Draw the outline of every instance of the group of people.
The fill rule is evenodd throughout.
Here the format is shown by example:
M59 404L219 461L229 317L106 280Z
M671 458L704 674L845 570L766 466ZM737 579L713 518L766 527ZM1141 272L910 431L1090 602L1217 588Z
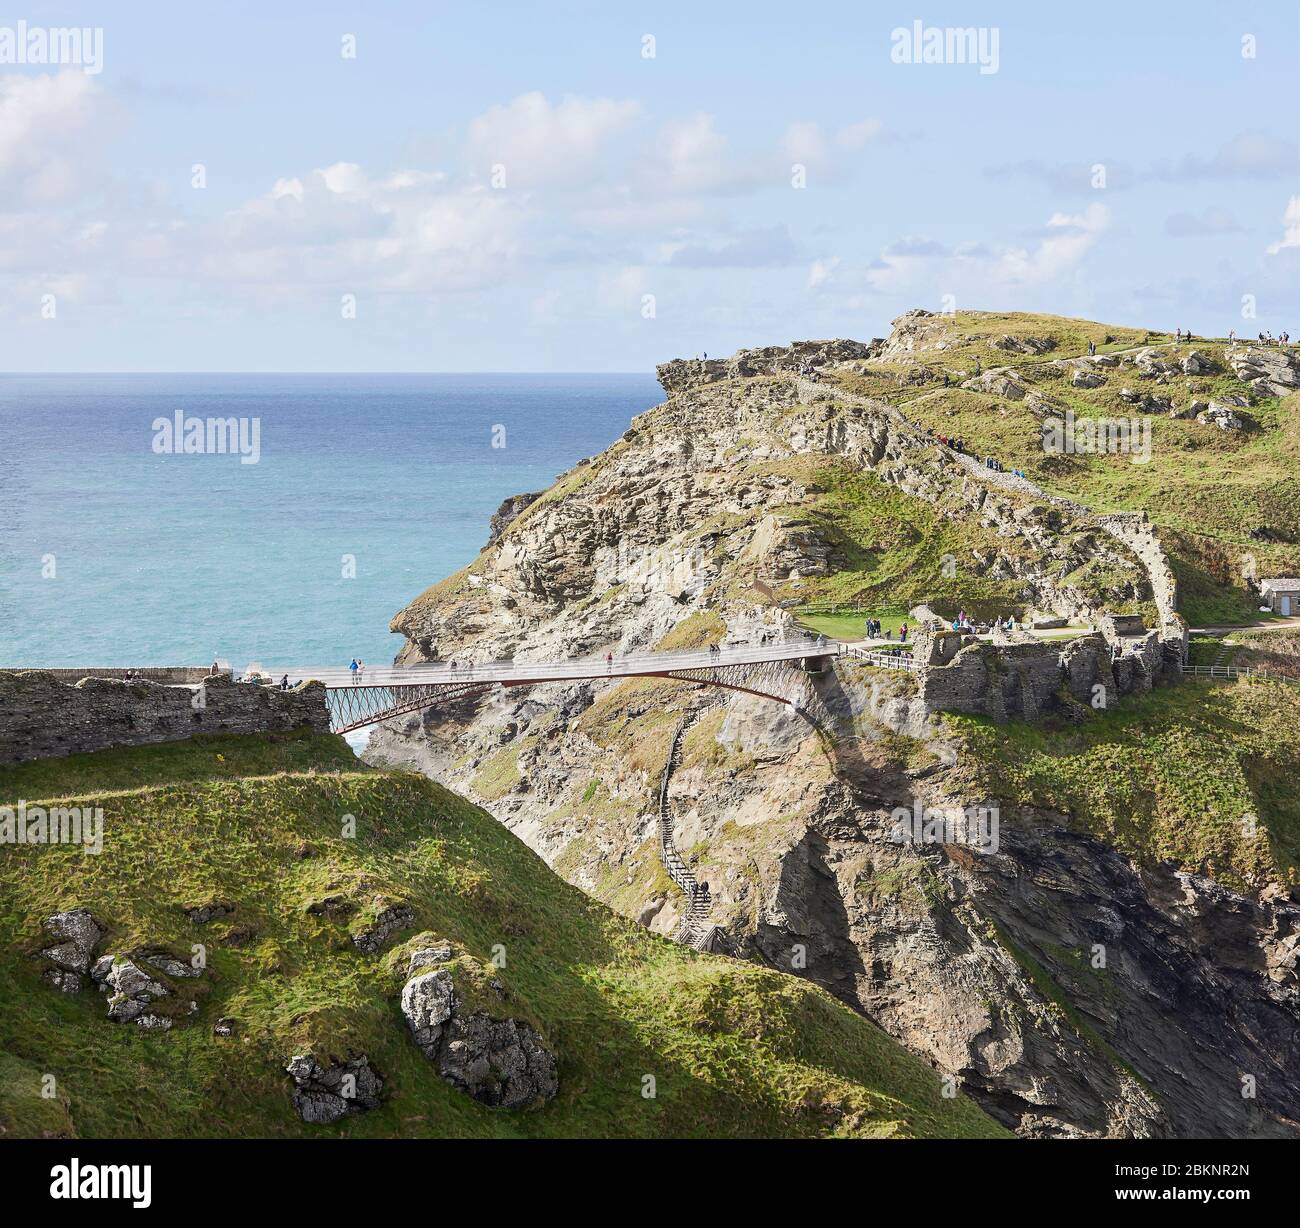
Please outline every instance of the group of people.
M883 629L881 620L872 617L867 620L865 630L867 639L880 639L893 640L893 629ZM904 622L899 626L898 639L899 643L906 643L908 636L908 625Z
M358 658L352 658L349 668L351 675L353 684L358 683L360 678L364 673L365 666L364 662Z

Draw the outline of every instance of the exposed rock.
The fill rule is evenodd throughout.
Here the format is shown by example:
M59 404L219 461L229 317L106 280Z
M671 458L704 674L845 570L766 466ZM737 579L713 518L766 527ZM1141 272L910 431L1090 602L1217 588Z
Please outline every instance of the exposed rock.
M169 976L179 978L199 978L202 974L202 969L195 967L192 962L165 951L159 951L142 954L141 961Z
M197 924L206 924L213 920L232 915L235 911L235 905L227 901L218 901L214 900L198 905L185 908L185 913L189 920Z
M225 1016L218 1019L213 1027L213 1032L215 1036L226 1038L233 1036L237 1028L237 1020L232 1017Z
M539 498L543 492L533 492L510 496L504 500L490 519L489 532L489 545L497 542L511 522L523 511Z
M1031 355L1042 354L1055 348L1057 342L1052 336L1034 337L1030 336L1020 337L1009 334L1005 334L989 342L993 347L1001 350Z
M120 957L115 959L103 978L108 994L108 1017L116 1023L136 1022L145 1027L170 1027L170 1019L160 1023L157 1016L149 1010L154 1002L169 995L169 990L143 970L129 958Z
M434 967L448 963L453 959L454 952L450 945L440 945L435 947L423 948L411 952L408 961L407 974L408 978L415 976L422 969Z
M1027 389L1019 373L1012 368L1002 367L988 370L977 376L962 383L961 387L965 389L984 392L1010 400L1023 400L1027 394Z
M1105 377L1100 374L1076 368L1071 378L1071 383L1074 387L1089 388L1095 388L1103 385L1106 381Z
M1196 414L1196 421L1202 424L1214 426L1221 430L1228 431L1244 430L1246 423L1232 408L1211 400L1206 408Z
M391 935L414 923L414 912L408 904L396 902L384 905L377 914L373 923L364 930L352 936L353 945L362 953L377 954Z
M1282 396L1300 387L1300 359L1288 348L1277 346L1249 346L1229 350L1228 360L1237 378L1249 384L1264 396Z
M494 1019L480 1011L465 1017L454 1016L447 1025L445 1038L438 1056L439 1069L444 1078L480 1102L494 1107L519 1108L554 1098L558 1087L555 1058L530 1026L511 1019Z
M1206 356L1196 351L1194 351L1182 359L1180 366L1182 373L1192 375L1207 374L1213 372L1216 368L1216 364Z
M303 1121L314 1124L329 1124L346 1116L378 1107L381 1102L384 1083L365 1055L343 1062L333 1061L325 1067L309 1054L293 1056L285 1068L295 1084L292 1099L295 1110Z
M54 945L41 950L40 954L63 970L84 975L89 970L95 949L107 931L87 909L75 909L50 915L43 923L47 932L60 941Z
M440 969L417 976L407 982L401 994L401 1008L415 1042L428 1056L433 1057L441 1040L444 1026L452 1016L455 1006L454 983L450 971Z

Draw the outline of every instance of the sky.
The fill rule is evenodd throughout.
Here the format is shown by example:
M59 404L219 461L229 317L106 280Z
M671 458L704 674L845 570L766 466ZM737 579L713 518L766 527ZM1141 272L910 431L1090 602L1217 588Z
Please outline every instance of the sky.
M931 3L605 3L281 2L185 6L137 1L130 4L36 4L0 21L0 59L7 31L75 27L102 31L98 63L0 63L0 371L649 371L658 361L812 337L879 337L910 307L1039 311L1205 334L1300 331L1300 5L1290 0L1251 3ZM925 39L950 27L976 30L982 63L909 56L916 21Z

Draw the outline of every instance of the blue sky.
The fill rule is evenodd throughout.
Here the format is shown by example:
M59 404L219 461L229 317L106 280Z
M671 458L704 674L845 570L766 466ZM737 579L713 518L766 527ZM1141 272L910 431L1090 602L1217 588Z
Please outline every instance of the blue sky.
M1038 310L1197 332L1300 331L1300 135L1295 84L1300 63L1300 9L1294 3L1133 5L810 3L550 3L221 5L199 12L168 4L29 4L27 27L102 27L103 69L0 64L0 368L14 371L643 370L672 357L825 336L873 337L910 306ZM997 34L997 72L964 63L895 63L893 30L974 26Z

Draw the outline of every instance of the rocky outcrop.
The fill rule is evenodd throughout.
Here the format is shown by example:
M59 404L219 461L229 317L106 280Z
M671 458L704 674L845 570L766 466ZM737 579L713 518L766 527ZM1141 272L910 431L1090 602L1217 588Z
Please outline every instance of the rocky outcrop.
M142 1028L166 1030L172 1026L171 1017L153 1010L154 1004L170 995L167 987L142 969L128 957L105 957L106 967L96 966L94 976L102 991L108 994L108 1019L120 1023L135 1023Z
M1239 431L1245 429L1246 422L1233 408L1211 400L1205 408L1196 414L1195 420L1203 425L1213 426L1224 431Z
M1250 345L1243 347L1235 347L1228 352L1228 360L1237 379L1251 385L1260 396L1284 396L1300 387L1300 358L1288 348Z
M295 1086L292 1095L293 1107L303 1121L312 1124L330 1124L350 1115L376 1108L382 1103L384 1081L370 1065L365 1055L344 1061L331 1061L326 1066L310 1054L294 1055L285 1068Z
M462 1012L451 971L442 967L410 977L402 991L401 1009L416 1046L436 1065L443 1078L479 1102L492 1107L515 1109L550 1100L559 1088L555 1058L532 1027L513 1019L498 1019L481 1010ZM411 957L410 968L415 970L452 954L449 948L416 951Z
M410 1029L414 1041L427 1057L436 1058L442 1039L445 1024L451 1019L455 1004L454 984L450 971L439 969L412 978L404 986L401 997L401 1009Z
M774 346L741 350L727 359L679 359L657 366L656 371L660 384L671 398L713 382L764 375L800 375L822 367L865 361L877 356L884 342L878 340L867 343L850 340L837 340L795 342L788 346Z
M495 1019L480 1010L465 1016L453 1016L448 1025L444 1042L438 1055L438 1068L443 1078L476 1100L491 1107L516 1109L552 1099L559 1088L555 1059L532 1028L513 1019Z
M44 929L58 941L40 951L40 956L55 966L46 970L45 979L62 992L73 993L79 992L83 986L83 977L90 971L95 951L107 932L106 927L87 910L79 908L53 914L43 922Z
M533 492L511 496L505 499L491 517L489 524L489 545L496 543L509 525L516 517L539 498L543 492Z
M95 751L114 746L147 744L180 740L199 734L226 733L250 734L309 726L324 734L330 727L324 687L313 681L283 692L279 688L234 682L224 673L206 678L194 688L92 678L69 684L44 671L0 671L0 764Z

